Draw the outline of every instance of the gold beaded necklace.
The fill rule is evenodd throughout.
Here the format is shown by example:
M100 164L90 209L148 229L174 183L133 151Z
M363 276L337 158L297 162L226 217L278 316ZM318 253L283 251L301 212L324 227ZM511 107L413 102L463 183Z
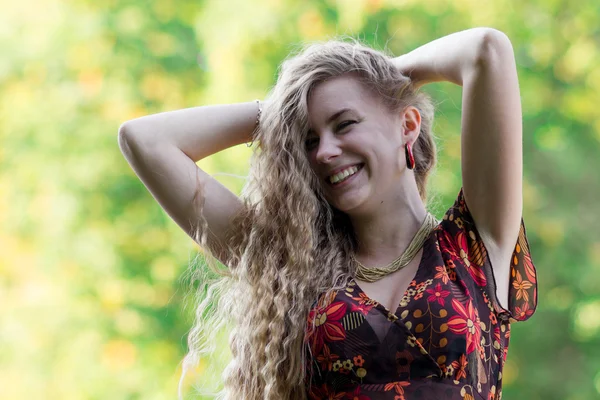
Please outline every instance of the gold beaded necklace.
M386 266L382 267L366 267L362 264L352 255L351 256L352 260L357 264L356 278L368 282L374 282L408 265L410 262L416 255L423 245L428 236L439 223L432 214L428 212L420 228L415 235L408 247L403 254Z

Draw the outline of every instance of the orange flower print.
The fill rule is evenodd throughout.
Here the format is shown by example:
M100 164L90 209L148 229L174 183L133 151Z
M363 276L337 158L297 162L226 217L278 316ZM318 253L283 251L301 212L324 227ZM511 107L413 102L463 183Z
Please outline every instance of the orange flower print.
M456 272L455 270L451 270L448 274L450 280L454 282L455 280L456 282L457 277Z
M529 308L529 302L523 302L522 307L518 306L515 307L515 319L520 320L524 320L530 316L535 312Z
M306 338L306 342L311 342L313 354L319 354L324 346L325 341L340 341L346 339L346 334L342 325L339 321L345 315L347 307L345 303L337 301L326 307L320 307L314 308L309 312L308 319L309 332ZM312 329L313 321L315 324L315 330Z
M485 360L486 356L485 350L484 343L480 343L477 347L478 352L481 359L484 360Z
M348 392L346 395L346 399L355 400L371 400L370 397L360 393L361 388L357 385L353 392Z
M455 380L460 380L461 378L465 378L467 377L466 370L468 363L466 356L463 353L458 360L453 361L451 365L453 368L455 372Z
M519 300L522 298L527 302L529 301L529 296L527 290L531 288L532 286L531 282L522 279L522 277L519 271L516 271L516 278L513 282L513 287L517 290L516 299Z
M464 335L466 336L467 348L467 355L474 351L480 340L481 333L479 325L480 321L471 301L469 300L465 306L456 299L452 299L452 305L454 309L459 315L451 317L448 322L448 328L454 333Z
M404 387L410 386L410 382L404 381L397 381L395 382L391 382L385 385L384 390L387 391L395 390L395 392L399 395L404 395Z
M325 399L332 400L342 399L346 396L346 392L335 393L335 391L329 387L325 382L319 387L314 386L310 388L309 396L311 400L321 400Z
M427 302L432 302L436 301L442 306L444 306L444 298L448 296L451 292L442 289L441 285L438 283L433 289L431 288L425 291L431 295L427 298Z
M322 353L317 356L316 359L319 363L320 364L322 369L324 370L331 371L332 369L333 362L340 358L337 354L332 354L330 351L329 347L325 344L323 346Z
M450 279L445 266L436 266L435 269L437 273L434 277L434 279L441 279L444 284L447 284Z
M495 312L491 311L489 316L490 322L492 325L496 325L497 323L497 318Z
M354 357L353 356L353 361L355 366L361 367L364 365L364 361L365 361L362 356L363 355L358 355Z
M352 298L355 300L360 304L369 305L374 305L378 303L376 301L369 298L364 292L360 292L358 298L354 297Z

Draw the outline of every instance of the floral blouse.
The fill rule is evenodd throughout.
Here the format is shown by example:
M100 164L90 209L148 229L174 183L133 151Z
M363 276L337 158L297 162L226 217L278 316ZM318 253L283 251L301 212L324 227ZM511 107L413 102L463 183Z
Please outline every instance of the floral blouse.
M532 261L523 219L511 261L508 309L502 308L497 300L493 271L486 249L465 202L462 187L458 197L425 242L422 260L395 313L368 297L352 278L344 291L336 291L328 298L322 295L309 312L307 328L315 320L317 329L307 333L305 343L307 354L307 390L309 399L472 400L477 399L494 400L501 399L502 373L508 350L511 322L527 320L535 311L537 303L536 270Z

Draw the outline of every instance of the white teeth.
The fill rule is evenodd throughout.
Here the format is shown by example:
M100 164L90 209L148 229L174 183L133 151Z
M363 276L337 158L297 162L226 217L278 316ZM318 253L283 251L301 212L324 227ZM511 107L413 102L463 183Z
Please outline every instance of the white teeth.
M328 178L331 183L337 183L344 180L348 177L353 175L360 169L356 166L354 166L346 169Z

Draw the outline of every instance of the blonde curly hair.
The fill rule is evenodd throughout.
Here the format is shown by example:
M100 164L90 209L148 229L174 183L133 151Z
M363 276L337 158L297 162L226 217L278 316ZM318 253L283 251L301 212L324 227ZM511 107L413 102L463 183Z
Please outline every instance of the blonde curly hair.
M415 162L414 174L421 199L427 204L427 179L436 162L436 147L432 130L434 107L429 96L414 89L409 78L403 75L391 62L392 56L364 45L355 39L340 38L332 40L304 45L299 53L291 56L282 63L277 82L267 98L259 127L255 133L257 147L252 156L249 176L241 196L244 206L234 220L235 232L231 232L224 269L218 267L208 248L206 222L203 217L198 223L196 240L205 252L204 258L216 278L209 282L207 269L191 264L187 276L191 278L191 291L195 300L195 320L188 337L189 352L184 359L180 390L186 373L199 363L201 356L214 352L216 332L227 324L231 328L229 342L232 358L223 372L223 389L217 393L209 393L220 399L270 400L291 399L305 399L310 373L310 347L305 343L308 333L316 327L307 323L309 310L323 294L326 299L336 290L343 289L356 270L348 259L357 246L348 217L330 206L325 198L319 181L309 164L304 142L308 131L308 99L315 86L327 79L349 73L356 75L362 83L379 95L391 112L399 111L410 105L416 107L421 115L420 133L413 147Z

